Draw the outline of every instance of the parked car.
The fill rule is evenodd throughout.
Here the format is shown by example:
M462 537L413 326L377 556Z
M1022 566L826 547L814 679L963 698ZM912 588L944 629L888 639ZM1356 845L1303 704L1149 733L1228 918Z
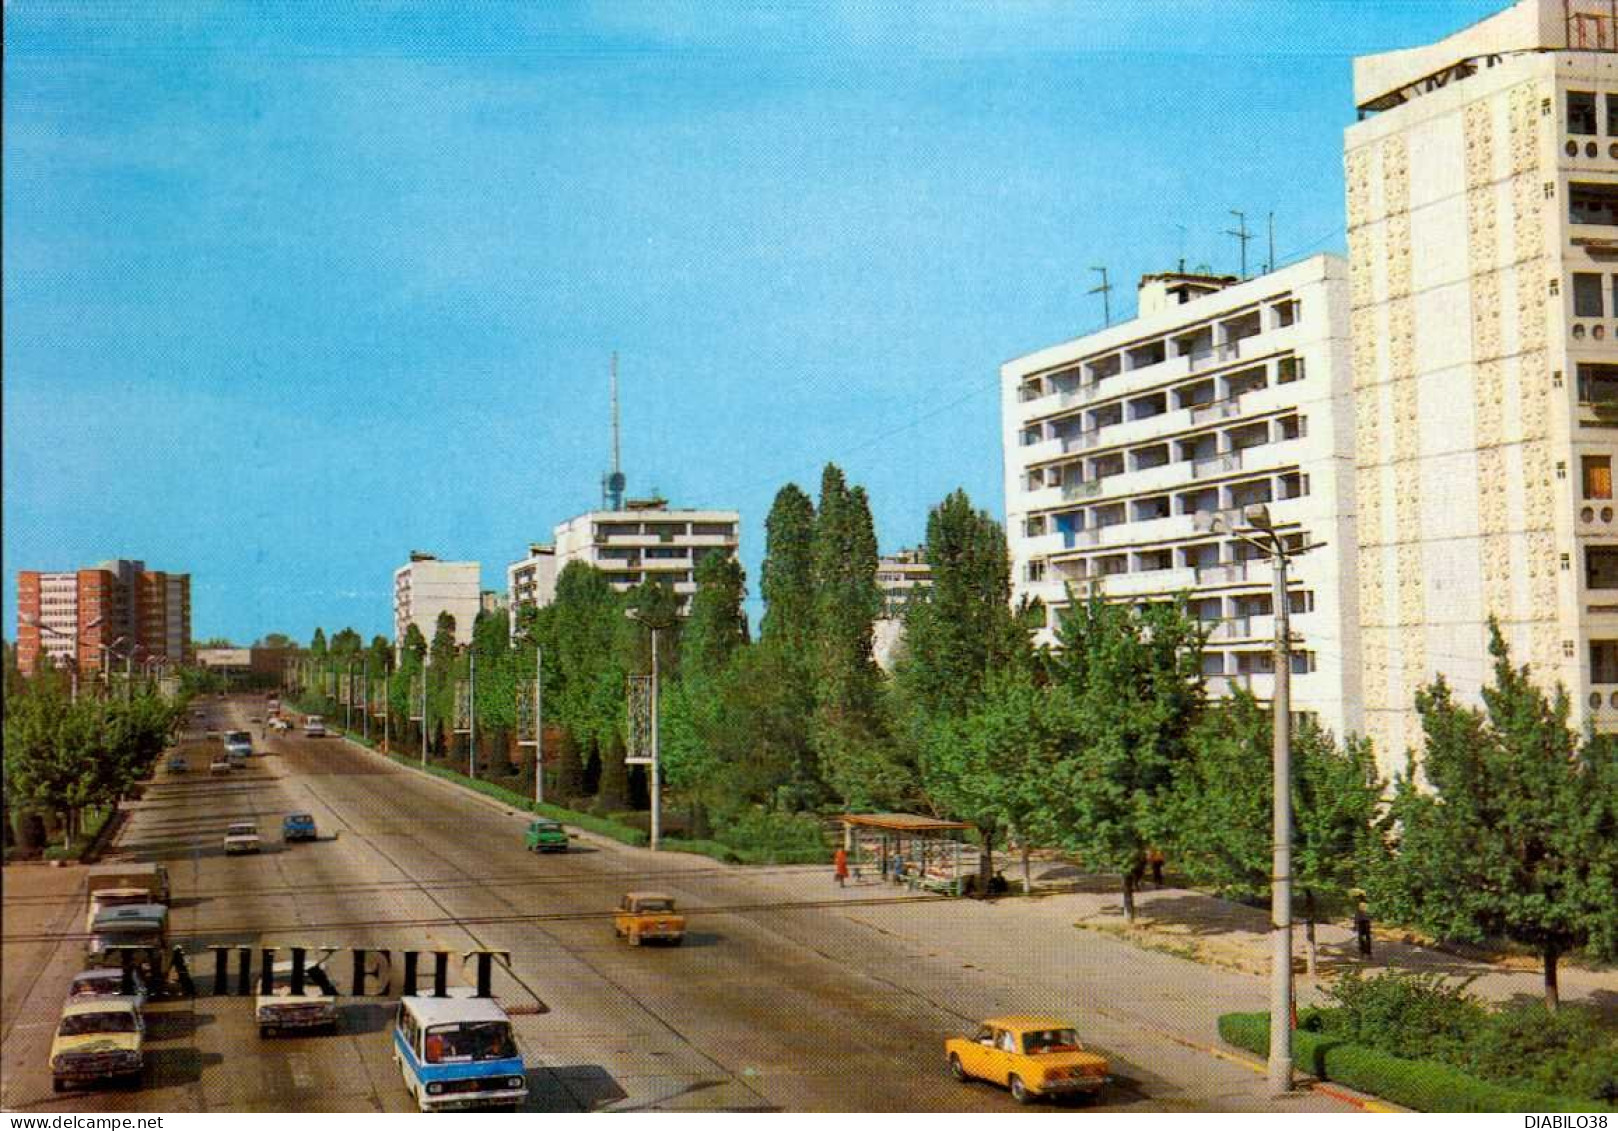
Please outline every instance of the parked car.
M182 754L177 753L169 757L167 764L167 768L172 773L184 773L188 772L189 764L187 758Z
M237 822L229 825L224 837L224 847L226 854L256 853L261 851L261 842L256 824L249 822Z
M148 998L147 985L139 970L132 968L129 973L131 982L126 986L124 982L124 971L120 968L97 968L83 971L73 977L66 996L69 1002L91 999L132 998L143 1008Z
M525 846L529 851L540 852L567 852L569 845L569 836L565 828L560 822L546 818L539 818L529 823L525 837Z
M220 754L211 761L209 768L210 774L228 774L232 768L232 763L228 756Z
M50 1050L50 1062L54 1091L61 1092L72 1084L115 1082L138 1084L144 1065L144 1024L140 1006L134 997L76 999L65 1004Z
M299 1031L322 1029L334 1031L339 1023L335 998L306 978L299 994L295 995L291 984L293 968L291 961L274 964L274 977L271 994L258 993L256 997L255 1016L261 1038L279 1034L288 1030Z
M1025 1104L1037 1097L1055 1097L1075 1095L1099 1096L1110 1079L1107 1058L1084 1049L1071 1022L1044 1016L1005 1016L985 1020L972 1038L958 1037L946 1040L945 1049L949 1069L958 1081L981 1079L1009 1088L1015 1102Z
M306 737L323 737L327 735L322 716L310 715L305 717L303 729Z
M683 940L685 929L685 918L676 912L674 898L661 892L643 891L626 893L614 917L615 932L618 937L627 939L630 945L639 946L646 942L663 942L678 946Z
M298 840L317 840L317 830L315 820L311 814L302 813L288 815L284 818L282 828L283 840L287 842Z

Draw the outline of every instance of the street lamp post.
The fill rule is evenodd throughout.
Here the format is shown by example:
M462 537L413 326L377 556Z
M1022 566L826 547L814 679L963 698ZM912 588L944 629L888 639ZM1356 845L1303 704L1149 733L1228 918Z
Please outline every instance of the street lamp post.
M1292 1017L1294 994L1292 963L1292 803L1290 681L1291 667L1290 604L1288 589L1289 556L1321 547L1323 542L1289 548L1271 519L1267 506L1261 504L1247 507L1242 514L1247 528L1228 531L1267 555L1272 563L1272 609L1275 622L1272 762L1273 784L1272 811L1272 852L1270 1040L1267 1078L1276 1094L1291 1092L1293 1085ZM1217 531L1225 524L1217 518L1212 528Z
M543 693L542 689L543 669L543 650L541 645L536 645L535 716L535 742L536 756L535 779L535 803L544 803L543 714Z
M470 646L468 651L469 659L469 690L468 713L469 753L469 777L476 779L477 760L476 739L476 653L475 646Z

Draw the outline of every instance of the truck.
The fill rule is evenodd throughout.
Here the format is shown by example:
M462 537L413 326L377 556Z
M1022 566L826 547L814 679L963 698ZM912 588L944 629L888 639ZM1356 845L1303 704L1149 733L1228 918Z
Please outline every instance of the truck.
M86 909L85 930L91 932L97 913L108 907L138 904L167 904L170 899L169 877L162 863L130 863L96 865L89 869L86 881Z

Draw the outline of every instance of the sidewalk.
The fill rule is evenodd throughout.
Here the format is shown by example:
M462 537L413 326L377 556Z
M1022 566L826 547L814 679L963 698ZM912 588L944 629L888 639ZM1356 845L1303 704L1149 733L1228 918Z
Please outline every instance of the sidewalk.
M1044 861L1033 866L1034 897L1021 897L1019 880L1012 879L1013 894L984 903L1008 931L1045 930L1103 937L1189 963L1252 979L1255 1009L1264 1009L1270 958L1268 911L1185 888L1149 886L1136 894L1137 924L1130 928L1123 918L1121 890L1115 877L1085 876L1070 865ZM1371 961L1361 961L1351 925L1327 922L1317 923L1318 976L1310 980L1305 971L1305 929L1300 919L1294 923L1294 963L1300 1004L1324 1001L1324 989L1341 973L1355 968L1369 975L1392 969L1436 973L1457 979L1472 978L1468 991L1487 1000L1543 999L1541 967L1531 956L1513 956L1491 962L1420 945L1396 930L1377 929ZM792 889L800 898L845 899L851 903L907 895L905 889L867 876L841 890L833 885L828 866L768 870L767 884ZM1564 960L1558 971L1561 1001L1594 1005L1610 1016L1618 1016L1618 967L1591 969Z

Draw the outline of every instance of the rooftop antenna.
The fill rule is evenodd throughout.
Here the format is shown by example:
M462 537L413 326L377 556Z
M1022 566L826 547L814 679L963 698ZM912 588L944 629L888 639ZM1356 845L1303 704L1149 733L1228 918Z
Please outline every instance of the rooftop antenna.
M1247 244L1256 236L1246 229L1245 214L1239 210L1231 209L1230 214L1238 218L1238 227L1234 230L1227 229L1224 234L1234 237L1240 242L1240 277L1245 280L1248 276L1247 263Z
M623 496L626 479L621 469L620 450L620 432L618 386L618 356L615 350L611 356L611 401L612 463L610 472L603 476L603 509L616 511L623 509Z
M1175 225L1180 237L1179 244L1178 271L1181 275L1185 273L1185 264L1186 260L1185 251L1187 232L1186 226L1182 224Z
M1272 210L1268 215L1268 260L1265 273L1273 272L1276 268L1274 212Z
M1113 289L1108 280L1107 268L1103 266L1095 266L1090 269L1100 274L1101 278L1101 284L1086 293L1091 294L1099 293L1103 296L1105 325L1110 328L1110 293Z

